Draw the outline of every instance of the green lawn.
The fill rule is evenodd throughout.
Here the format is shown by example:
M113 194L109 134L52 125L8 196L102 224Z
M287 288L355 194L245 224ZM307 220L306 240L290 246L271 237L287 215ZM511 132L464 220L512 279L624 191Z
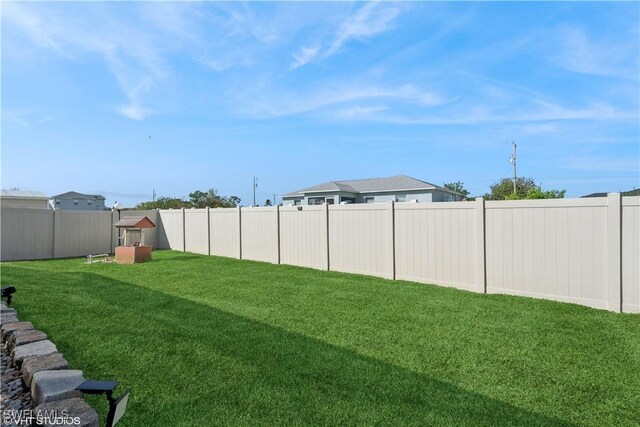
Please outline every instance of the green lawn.
M640 425L640 316L611 313L574 305L516 297L477 294L422 284L159 250L151 262L136 265L86 264L84 259L2 263L1 282L17 286L13 304L20 316L48 334L73 367L92 379L116 379L133 392L122 426L349 424L354 425ZM89 400L104 414L102 398Z

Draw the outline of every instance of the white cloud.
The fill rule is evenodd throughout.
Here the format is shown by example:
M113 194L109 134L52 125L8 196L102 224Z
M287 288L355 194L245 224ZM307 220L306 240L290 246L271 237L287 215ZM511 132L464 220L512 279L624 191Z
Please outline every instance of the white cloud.
M291 65L291 68L294 69L298 68L308 63L317 56L319 51L319 47L302 47L298 53L293 54L294 61Z
M388 110L388 107L384 106L354 106L337 110L334 114L334 116L343 119L350 119L357 118L368 117L377 113L383 112Z
M346 43L352 39L361 39L373 36L391 29L396 18L399 14L399 9L395 7L389 7L376 2L372 2L367 4L358 10L356 14L343 22L330 46L323 56L331 56L341 49Z
M593 40L583 28L575 26L565 26L557 30L554 42L558 47L552 59L555 63L566 70L578 73L603 76L614 76L638 80L637 59L633 61L637 56L637 40L632 44L615 40ZM633 63L635 69L629 70L628 63Z
M122 115L128 118L135 120L142 120L148 116L151 112L151 110L145 108L132 102L127 105L124 105L118 108L118 112Z
M206 38L202 36L202 21L211 18L199 13L199 9L189 4L159 3L152 6L144 3L129 6L95 3L71 4L63 7L58 4L22 4L14 2L3 6L3 22L32 39L35 44L51 51L71 61L82 61L85 57L96 54L101 58L121 89L125 98L124 104L113 109L126 117L140 121L152 113L152 109L145 105L153 91L171 75L170 56L181 49L202 62L208 62L211 68L226 69L238 60L221 57L217 63L206 49ZM83 19L76 19L81 11Z
M388 100L412 105L424 108L445 104L451 101L433 92L424 90L409 84L398 86L359 85L353 82L337 84L329 84L310 93L304 92L269 94L261 92L261 98L256 98L256 93L248 94L244 101L251 107L250 113L256 115L279 116L287 116L310 112L326 108L358 102L365 100L369 101L376 100Z
M298 52L292 55L294 60L290 68L295 69L305 65L318 58L327 58L336 54L351 40L363 40L384 32L391 30L394 26L396 18L400 15L400 11L399 7L376 2L370 2L359 8L355 13L348 16L341 21L336 29L326 34L323 38L327 40L325 43L319 43L314 47L301 47Z

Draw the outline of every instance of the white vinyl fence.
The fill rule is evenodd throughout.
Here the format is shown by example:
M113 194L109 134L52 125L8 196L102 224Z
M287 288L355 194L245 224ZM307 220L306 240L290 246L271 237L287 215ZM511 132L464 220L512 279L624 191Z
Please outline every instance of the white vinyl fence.
M447 286L476 292L518 295L575 303L608 310L640 313L640 197L621 197L616 193L603 198L511 201L486 201L435 203L398 203L211 209L188 209L122 212L121 216L146 215L158 226L144 237L160 248L361 274ZM32 259L85 255L111 249L118 242L111 225L117 218L109 212L57 212L2 208L2 260Z
M118 244L118 231L113 225L120 217L145 215L149 217L154 224L158 224L158 210L136 211L76 211L46 210L23 208L0 208L0 260L5 261L59 258L81 256L92 254L112 253ZM144 230L144 244L156 246L156 230Z

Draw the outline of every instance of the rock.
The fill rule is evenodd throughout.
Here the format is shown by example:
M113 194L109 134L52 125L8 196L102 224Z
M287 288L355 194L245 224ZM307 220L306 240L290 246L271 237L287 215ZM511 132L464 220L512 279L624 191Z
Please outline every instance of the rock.
M48 402L69 399L75 397L82 397L82 393L74 389L84 381L83 374L81 370L56 370L54 371L42 371L35 373L32 379L31 386L31 396L32 400L36 406Z
M34 330L28 330L14 331L8 340L7 345L8 352L12 352L15 348L17 346L47 339L47 335L43 332L38 330L32 329Z
M3 307L1 308L0 309L0 315L6 315L13 314L17 315L16 309Z
M65 369L69 366L61 353L54 353L49 355L28 357L23 360L21 371L23 379L27 386L31 386L31 382L34 375L37 372L48 370L58 370Z
M36 418L45 421L41 424L44 426L53 426L68 425L88 427L99 427L99 417L96 411L81 398L73 398L69 399L45 403L38 406L33 410L33 414ZM55 419L51 419L50 415L57 415L61 417L67 416L67 423L61 423L59 417L57 424Z
M57 351L57 347L49 340L44 340L22 345L17 347L13 350L12 355L14 359L14 362L20 364L26 357L35 356L43 356L58 352Z
M0 317L0 325L1 325L18 322L17 314L13 314L9 313L5 314L3 313Z
M2 342L5 342L9 337L9 336L13 331L22 330L34 329L32 322L24 321L26 322L17 322L2 324L1 329Z

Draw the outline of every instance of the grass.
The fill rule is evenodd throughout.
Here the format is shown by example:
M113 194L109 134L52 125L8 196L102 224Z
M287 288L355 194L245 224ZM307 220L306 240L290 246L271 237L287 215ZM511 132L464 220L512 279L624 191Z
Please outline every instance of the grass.
M421 284L160 250L149 263L133 265L99 264L88 265L81 259L2 263L1 282L18 287L13 304L22 319L28 319L49 335L74 369L82 369L88 378L121 380L121 388L132 387L132 399L121 426L264 425L338 424L351 425L640 425L640 316L612 313L569 304L500 295L483 295ZM104 415L103 399L90 399Z

